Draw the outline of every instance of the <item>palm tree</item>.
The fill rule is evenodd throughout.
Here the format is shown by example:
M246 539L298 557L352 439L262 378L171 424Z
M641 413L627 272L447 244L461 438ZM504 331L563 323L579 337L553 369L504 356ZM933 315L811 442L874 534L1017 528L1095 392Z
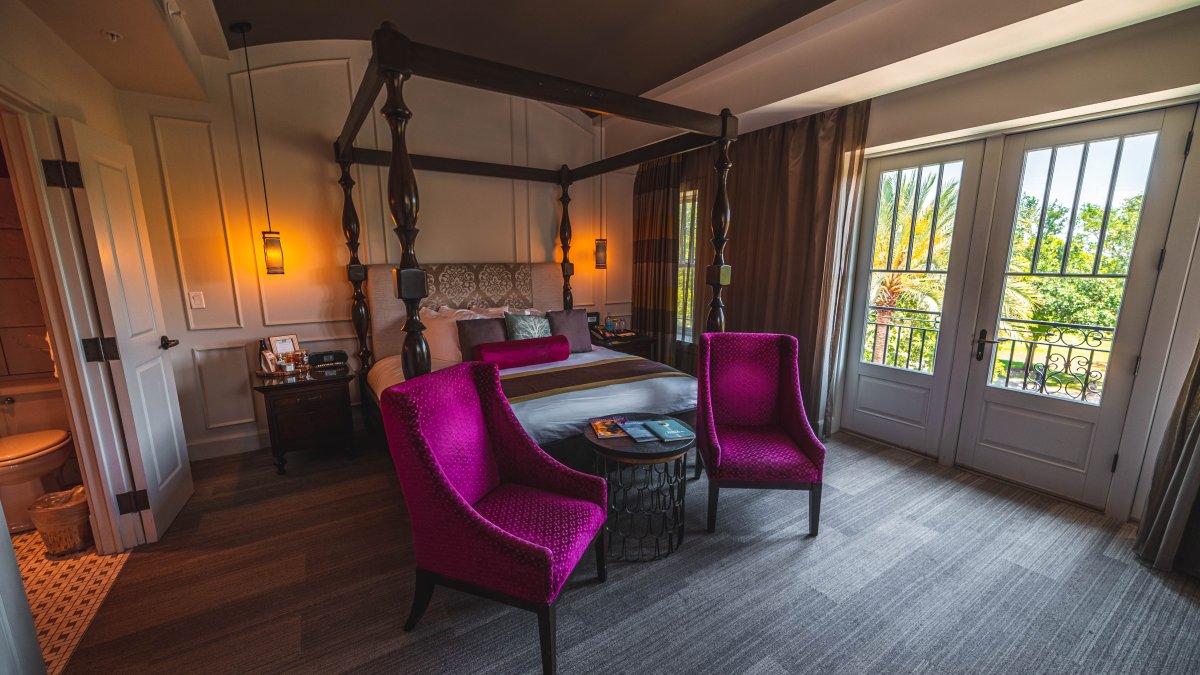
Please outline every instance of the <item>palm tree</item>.
M881 179L872 264L873 270L868 291L875 314L875 332L870 359L877 363L885 363L890 342L899 350L899 338L906 328L909 336L918 335L927 338L938 333L949 263L951 242L959 193L959 181L946 164L939 167L942 172L941 192L936 195L938 174L928 167L921 171L921 184L917 186L916 169L885 173ZM1004 316L1020 318L1031 316L1035 306L1033 288L1022 280L1013 279L1004 295ZM931 364L936 340L923 339L924 347L917 360L918 364ZM911 351L905 361L914 359ZM918 207L913 218L913 203Z

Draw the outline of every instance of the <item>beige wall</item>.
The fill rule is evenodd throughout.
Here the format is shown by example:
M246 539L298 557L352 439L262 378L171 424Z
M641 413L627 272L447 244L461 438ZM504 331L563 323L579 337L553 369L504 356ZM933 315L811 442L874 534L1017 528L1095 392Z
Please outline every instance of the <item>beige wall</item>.
M137 160L167 323L182 345L172 353L192 459L255 449L265 444L265 421L258 398L250 389L258 337L295 333L307 348L357 350L349 317L350 284L345 279L346 250L340 226L342 198L331 150L369 56L368 42L323 41L263 46L251 50L272 225L282 234L287 274L266 276L262 263L260 233L267 226L246 81L239 51L231 61L204 58L209 102L201 103L122 92L122 115ZM406 85L405 97L414 115L409 127L410 152L550 168L590 162L599 149L590 120L581 114L507 96L419 79ZM422 261L556 261L557 187L550 185L419 171L421 207L417 250ZM605 276L593 270L592 241L599 236L603 211L599 179L572 186L576 304L608 310ZM355 167L356 201L363 227L362 259L370 263L398 263L399 257L379 168ZM376 114L363 126L358 146L386 148L387 124ZM205 309L190 308L188 293L203 292Z
M873 99L867 142L870 153L926 143L936 143L1033 124L1045 124L1069 118L1200 94L1200 7L930 83Z

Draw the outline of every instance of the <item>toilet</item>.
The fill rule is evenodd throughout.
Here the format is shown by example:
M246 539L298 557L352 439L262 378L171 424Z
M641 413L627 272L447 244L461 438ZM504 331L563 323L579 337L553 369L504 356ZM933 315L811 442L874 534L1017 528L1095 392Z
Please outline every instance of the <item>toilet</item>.
M59 489L53 474L67 461L73 451L70 434L66 431L55 429L16 434L0 438L0 501L10 533L22 532L34 528L27 512L32 502L50 490Z

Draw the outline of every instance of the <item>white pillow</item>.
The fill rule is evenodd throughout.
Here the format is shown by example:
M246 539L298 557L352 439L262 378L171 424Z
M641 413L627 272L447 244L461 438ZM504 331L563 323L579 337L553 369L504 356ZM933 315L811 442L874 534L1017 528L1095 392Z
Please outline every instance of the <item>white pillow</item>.
M504 314L510 311L509 306L502 306L500 307L474 307L470 310L484 318L503 318Z
M430 355L432 359L457 363L462 361L461 349L458 335L457 320L482 318L471 310L443 307L436 311L421 308L420 319L426 328L424 334L429 345Z

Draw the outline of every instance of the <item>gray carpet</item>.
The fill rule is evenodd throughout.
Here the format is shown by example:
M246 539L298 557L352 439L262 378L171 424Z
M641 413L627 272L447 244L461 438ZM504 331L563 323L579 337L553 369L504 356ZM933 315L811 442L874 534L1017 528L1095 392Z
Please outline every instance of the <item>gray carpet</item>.
M830 443L821 535L807 540L806 493L723 491L716 535L702 533L707 491L695 483L689 491L689 536L679 554L653 564L613 564L607 584L594 582L591 562L582 563L564 593L559 609L560 667L569 673L726 672L767 673L1023 672L1032 673L1200 673L1200 583L1147 570L1131 556L1133 526L1121 526L1084 509L845 435ZM401 637L396 650L362 666L367 671L444 672L536 672L536 625L532 616L441 589L417 632Z
M591 553L581 562L558 603L559 662L562 673L1200 673L1200 582L1148 570L1131 557L1132 530L1079 507L844 435L829 444L821 535L808 540L806 493L723 490L717 534L703 533L707 494L703 480L688 486L688 536L681 551L661 562L610 564L608 583L596 583ZM539 671L536 619L528 613L440 587L416 632L401 631L412 594L412 550L397 484L386 453L370 451L353 460L296 456L286 477L275 477L265 452L195 464L197 493L162 542L135 550L68 667L68 672L530 673Z

